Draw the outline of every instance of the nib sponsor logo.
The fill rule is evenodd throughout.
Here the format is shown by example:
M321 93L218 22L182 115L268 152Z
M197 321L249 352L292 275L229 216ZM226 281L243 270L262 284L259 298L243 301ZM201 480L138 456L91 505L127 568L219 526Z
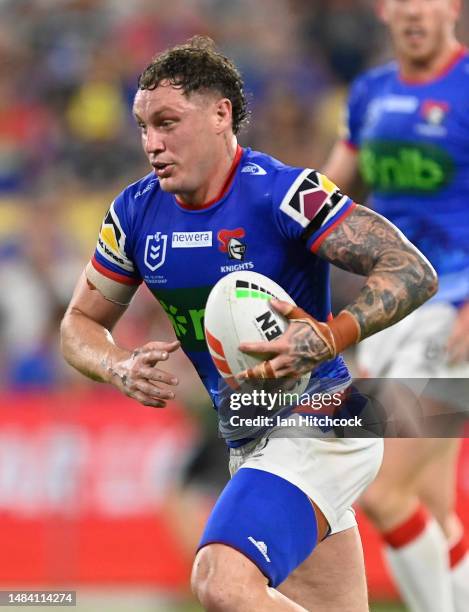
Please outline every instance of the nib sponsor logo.
M183 315L178 314L178 310L175 306L166 304L163 300L160 300L160 303L167 314L169 318L175 332L179 339L187 333L187 327L188 323L187 318Z

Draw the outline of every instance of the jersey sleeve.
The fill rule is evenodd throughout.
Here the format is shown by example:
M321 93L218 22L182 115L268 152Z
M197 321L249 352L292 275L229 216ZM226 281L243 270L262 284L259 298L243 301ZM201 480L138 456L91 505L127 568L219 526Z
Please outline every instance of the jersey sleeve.
M302 241L310 252L316 253L323 240L351 213L355 205L350 198L342 194L338 187L324 175L313 169L306 169L302 170L290 168L278 173L273 195L274 212L280 231L286 238Z
M124 191L113 201L103 220L98 237L96 248L93 256L86 269L86 275L89 282L101 292L106 299L125 305L129 303L133 295L142 281L132 259L131 233L127 216L125 203L126 199Z
M349 146L354 149L360 148L360 134L366 109L367 91L367 84L365 79L361 76L352 84L346 105L344 111L343 124L340 135L341 139Z

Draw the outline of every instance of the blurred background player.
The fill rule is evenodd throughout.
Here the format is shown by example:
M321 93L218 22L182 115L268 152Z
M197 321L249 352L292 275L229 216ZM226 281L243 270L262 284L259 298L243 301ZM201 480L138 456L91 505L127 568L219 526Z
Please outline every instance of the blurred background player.
M358 178L372 191L372 207L391 220L427 255L439 273L440 287L437 296L410 317L361 345L358 352L359 367L368 376L402 378L469 378L469 220L467 205L469 194L469 119L469 54L456 38L455 27L460 10L460 0L381 0L378 4L379 16L389 28L397 61L372 70L357 79L351 89L348 105L346 137L335 146L323 171L345 191L353 192ZM378 478L363 495L360 504L387 542L388 559L401 591L411 610L422 612L464 611L469 609L469 558L462 525L455 513L455 467L459 441L450 437L460 435L458 418L453 411L467 409L469 390L468 381L434 384L435 390L420 401L426 414L436 416L450 412L453 428L443 433L448 438L410 439L386 439L385 458Z

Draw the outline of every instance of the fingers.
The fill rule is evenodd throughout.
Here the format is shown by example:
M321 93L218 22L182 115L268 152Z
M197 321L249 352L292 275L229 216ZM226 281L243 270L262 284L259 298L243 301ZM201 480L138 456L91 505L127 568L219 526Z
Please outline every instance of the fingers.
M279 364L278 367L276 364L278 360L274 359L275 360L264 361L251 368L250 368L239 373L236 377L239 381L256 380L261 380L290 379L293 381L299 380L303 374L291 369L287 364L283 365Z
M264 379L274 379L277 377L273 368L271 361L264 361L238 374L237 378L240 380Z
M145 366L140 369L140 375L144 378L151 382L158 382L170 385L177 385L179 382L177 377L172 374L166 372L157 368Z
M290 320L295 319L314 319L303 309L293 304L275 299L271 299L270 303L274 309L285 317Z
M180 346L180 342L178 340L170 342L152 341L147 343L138 349L142 352L147 352L153 350L165 351L171 353L177 350Z
M146 395L142 392L138 391L129 397L131 397L136 400L143 405L156 408L162 408L166 407L166 401Z
M126 395L146 406L150 406L160 408L166 407L166 402L174 399L175 395L173 391L169 389L164 389L153 383L142 379L138 379L127 383L125 387L125 391Z
M166 407L166 401L175 399L175 392L160 385L167 385L176 386L179 382L177 377L156 367L157 362L168 360L170 354L180 347L178 340L173 342L150 342L143 346L136 349L129 358L116 364L113 379L118 387L127 395L145 405L156 407Z
M281 349L277 345L275 341L268 342L241 342L238 348L241 352L250 353L255 353L263 355L268 354L278 354Z
M294 305L290 303L276 299L272 299L269 303L275 311L279 313L288 318L295 318L288 315L296 308L299 308Z
M153 400L172 400L175 398L175 394L172 390L168 389L161 388L156 385L144 380L140 380L135 382L134 386L137 392L139 391L145 394L149 398Z
M154 365L159 361L166 361L171 353L178 349L181 344L177 341L171 343L157 342L152 342L145 345L134 350L132 354L133 359L139 359L140 361L149 365Z

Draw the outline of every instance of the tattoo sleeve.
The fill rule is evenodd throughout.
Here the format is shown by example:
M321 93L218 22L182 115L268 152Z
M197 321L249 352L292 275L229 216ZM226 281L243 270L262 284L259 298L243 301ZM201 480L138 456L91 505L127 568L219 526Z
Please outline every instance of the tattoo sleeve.
M320 246L318 255L344 270L369 277L356 299L345 308L355 316L360 326L362 339L395 323L404 317L432 296L437 291L437 279L436 274L429 262L403 235L395 226L378 214L358 204L345 220L327 236Z

